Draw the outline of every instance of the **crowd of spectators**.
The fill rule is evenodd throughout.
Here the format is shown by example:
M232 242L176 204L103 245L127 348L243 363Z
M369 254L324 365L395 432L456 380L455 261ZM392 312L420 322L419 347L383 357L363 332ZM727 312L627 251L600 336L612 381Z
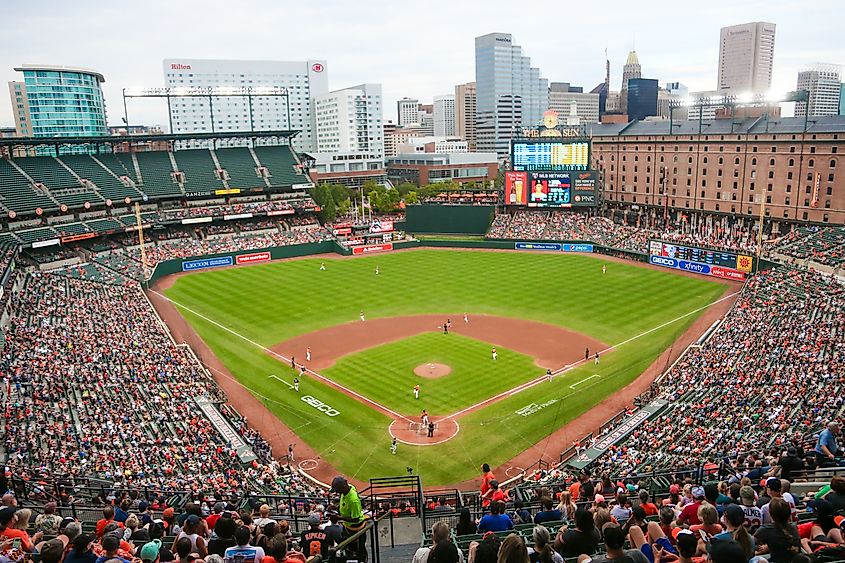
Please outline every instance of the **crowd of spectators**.
M293 210L294 206L287 200L276 199L251 202L235 203L228 203L216 205L196 206L186 206L178 208L159 210L159 217L164 220L172 220L199 217L209 217L250 213L263 213Z
M776 252L800 260L808 260L829 266L840 268L845 264L845 227L820 227L812 226L795 229L777 242L773 249Z
M768 465L771 457L787 446L793 446L800 456L804 447L828 420L837 420L845 414L845 395L837 391L845 384L845 287L834 278L810 271L775 269L757 275L748 282L737 302L720 327L703 346L693 348L662 378L657 396L670 402L667 410L641 425L626 439L606 452L597 462L600 468L615 475L631 475L650 470L692 468L708 462L717 463L728 457L737 472L752 470L755 464Z
M115 286L36 272L29 275L23 292L13 297L13 315L0 358L0 371L3 375L3 445L12 465L38 468L53 475L97 477L136 487L147 486L172 490L225 492L236 495L260 489L277 490L277 482L289 480L288 469L269 459L269 448L256 432L246 429L245 420L238 424L247 441L257 448L261 461L247 466L240 462L231 446L204 416L194 400L203 395L222 402L226 397L186 348L174 344L137 286Z
M488 239L591 241L615 249L647 253L649 239L659 239L697 246L752 253L756 252L756 241L752 233L736 229L725 229L717 225L701 223L696 226L685 224L674 230L650 230L634 226L620 225L605 217L593 216L570 211L518 211L511 215L501 214L496 216L487 234Z

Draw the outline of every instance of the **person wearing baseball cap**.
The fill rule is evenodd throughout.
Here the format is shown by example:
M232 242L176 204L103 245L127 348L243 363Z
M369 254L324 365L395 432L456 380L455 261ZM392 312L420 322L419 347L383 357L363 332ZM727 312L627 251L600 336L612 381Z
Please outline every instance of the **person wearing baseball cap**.
M45 542L41 545L40 554L42 563L60 563L64 560L68 538L62 535Z
M161 540L155 539L145 544L141 547L139 558L145 563L159 563L160 555L162 544Z
M330 492L340 494L338 513L342 524L344 528L344 536L348 537L363 529L365 525L366 520L356 488L352 485L342 476L337 476L333 479ZM366 534L360 534L356 548L356 554L360 561L365 561L367 556L366 551Z
M702 524L698 516L698 510L705 498L705 492L703 487L699 486L694 486L691 490L691 495L694 501L683 506L683 508L678 518L678 524L695 525Z
M14 528L14 525L17 521L17 507L8 506L0 509L0 538L15 540L20 540L21 548L25 551L32 552L34 543L38 542L43 535L43 532L37 532L33 538L30 538L29 534L24 530Z
M783 494L783 484L779 478L775 477L769 477L764 482L766 493L771 500L761 507L762 522L764 525L773 522L769 513L771 502L777 499L785 501L791 510L793 522L797 520L797 510L794 503L785 498Z
M307 518L309 528L301 533L300 540L300 546L307 557L313 557L319 555L325 559L329 553L330 548L334 545L334 541L328 535L324 530L320 529L321 518L318 513L312 512Z

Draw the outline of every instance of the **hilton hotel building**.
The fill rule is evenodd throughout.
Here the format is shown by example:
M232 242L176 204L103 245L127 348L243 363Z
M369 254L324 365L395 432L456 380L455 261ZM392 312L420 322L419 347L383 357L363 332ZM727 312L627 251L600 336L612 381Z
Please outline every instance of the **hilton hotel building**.
M299 134L293 139L293 147L299 151L315 151L317 146L314 99L328 93L327 63L323 61L264 61L185 59L164 59L163 64L164 82L168 88L216 88L221 89L251 87L260 92L261 88L287 88L289 97L252 96L252 118L254 130L300 130ZM244 132L250 130L249 102L247 97L215 97L210 100L206 97L178 97L170 99L170 109L174 133L215 132ZM212 125L210 104L213 105L214 121Z

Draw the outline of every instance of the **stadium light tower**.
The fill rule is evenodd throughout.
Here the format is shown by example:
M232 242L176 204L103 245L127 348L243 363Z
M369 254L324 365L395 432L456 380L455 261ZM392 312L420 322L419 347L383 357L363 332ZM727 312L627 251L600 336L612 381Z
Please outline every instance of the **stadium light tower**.
M783 95L770 92L765 94L757 94L745 93L737 95L731 94L712 96L703 96L696 98L689 98L681 100L670 100L669 105L670 128L669 133L674 135L674 121L673 114L675 109L686 107L694 107L699 109L699 134L703 134L703 107L727 107L731 108L732 127L731 132L733 132L733 118L737 107L771 106L779 103L805 101L809 100L809 92L805 90L798 90ZM804 132L807 128L807 118L805 114Z

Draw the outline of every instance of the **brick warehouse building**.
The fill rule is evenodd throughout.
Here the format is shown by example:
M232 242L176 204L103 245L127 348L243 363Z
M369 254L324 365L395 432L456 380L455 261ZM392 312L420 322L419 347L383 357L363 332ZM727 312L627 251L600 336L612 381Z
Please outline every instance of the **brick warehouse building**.
M591 125L593 163L601 178L605 204L612 209L624 209L630 220L631 215L643 217L692 212L755 219L760 213L760 193L765 195L765 212L775 232L785 232L794 222L845 223L845 117L845 116L813 117L805 124L804 118L752 118L673 122L665 121Z

